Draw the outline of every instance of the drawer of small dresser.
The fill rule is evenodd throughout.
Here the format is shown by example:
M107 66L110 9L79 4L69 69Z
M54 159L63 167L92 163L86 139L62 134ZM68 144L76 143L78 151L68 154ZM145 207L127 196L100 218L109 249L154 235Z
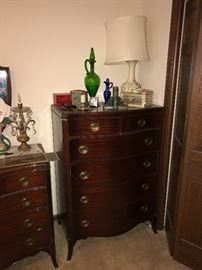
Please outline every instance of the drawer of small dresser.
M151 197L150 199L142 200L134 204L129 204L125 206L113 208L106 208L88 209L88 210L76 213L74 222L78 235L83 236L110 236L119 234L124 232L128 230L137 224L146 220L151 220L154 214L154 201Z
M119 181L125 181L130 178L135 180L133 181L138 181L138 178L141 177L151 175L156 175L157 171L159 156L158 152L151 152L140 155L128 158L104 159L99 159L101 160L96 159L82 160L77 163L72 164L71 168L72 184L73 188L81 186L93 186L100 183L101 184L105 182L116 183Z
M28 170L24 170L21 172L6 174L0 177L0 196L3 195L15 192L17 191L30 189L36 187L42 186L46 186L48 177L47 172L48 171L40 171Z
M74 211L78 212L83 211L94 208L106 208L111 207L115 209L120 206L128 205L129 204L133 204L143 198L147 198L148 196L152 196L154 193L155 184L155 179L149 178L138 179L140 180L132 181L133 179L129 181L115 183L112 185L106 185L108 184L102 185L96 186L96 185L86 188L78 188L73 191L73 207Z
M28 210L20 214L16 213L16 215L10 216L0 221L0 245L5 244L17 237L29 233L32 235L32 233L36 231L40 231L47 227L49 227L50 222L49 218L48 209L44 208L36 209L38 208L34 209Z
M5 196L1 196L0 199L0 219L4 219L4 218L17 213L22 212L28 209L45 206L47 205L47 193L46 189L42 188L39 189L31 190L23 192L15 193L11 195Z
M79 117L73 116L68 118L69 126L69 135L70 137L74 136L89 135L109 134L113 134L120 133L120 117L108 117L110 116L105 117L101 117L97 115L96 116L96 117L91 116L87 117Z
M97 137L95 140L91 139L83 138L70 140L70 153L71 161L73 161L85 158L104 158L106 159L118 157L124 157L131 156L135 154L137 155L144 152L158 150L160 147L160 134L159 130L148 130L150 131L139 132L135 134L131 134L116 136L109 136Z
M51 235L49 230L42 230L44 231L39 231L34 233L30 236L31 235L25 235L22 237L14 239L13 240L10 244L6 245L0 247L0 269L2 269L6 267L17 260L18 260L25 257L26 256L33 255L37 252L43 249L45 249L51 245L52 241Z
M131 132L146 129L155 128L159 128L159 130L162 126L163 118L163 113L162 111L160 112L151 112L144 114L134 114L134 113L130 115L130 114L124 117L123 118L123 124L122 129L123 127L123 132Z

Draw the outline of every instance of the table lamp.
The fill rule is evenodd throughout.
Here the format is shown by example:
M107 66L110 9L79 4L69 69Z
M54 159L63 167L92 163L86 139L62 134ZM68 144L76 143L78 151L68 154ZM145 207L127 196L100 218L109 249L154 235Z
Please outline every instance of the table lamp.
M105 64L118 64L124 62L128 64L128 77L126 81L121 86L121 93L126 93L130 92L135 93L139 93L141 90L141 85L136 81L135 76L135 67L139 61L149 60L147 49L146 38L146 18L143 16L126 16L115 18L110 20L105 23L106 37L106 57Z

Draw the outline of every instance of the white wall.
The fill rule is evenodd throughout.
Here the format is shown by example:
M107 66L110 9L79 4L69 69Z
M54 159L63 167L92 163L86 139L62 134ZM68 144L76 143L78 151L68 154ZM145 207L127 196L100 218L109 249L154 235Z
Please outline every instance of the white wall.
M154 98L159 104L163 104L166 66L170 20L171 0L85 0L0 0L0 65L10 67L12 82L12 105L16 106L18 92L21 96L24 105L32 107L33 117L36 122L37 135L31 136L30 143L42 143L46 151L53 151L50 106L53 102L52 94L58 92L68 92L73 89L85 89L83 80L85 76L84 60L89 57L90 48L94 47L96 58L95 72L101 77L102 82L108 77L118 86L127 78L127 66L123 65L117 66L105 66L105 33L104 22L110 18L127 15L145 15L148 19L148 47L151 60L141 65L139 79L143 87L152 89L156 92ZM52 177L54 210L56 214L55 197L54 172L52 167ZM11 140L13 145L17 143L16 138L10 135L10 127L4 131ZM104 83L101 84L98 94L101 98L104 90Z

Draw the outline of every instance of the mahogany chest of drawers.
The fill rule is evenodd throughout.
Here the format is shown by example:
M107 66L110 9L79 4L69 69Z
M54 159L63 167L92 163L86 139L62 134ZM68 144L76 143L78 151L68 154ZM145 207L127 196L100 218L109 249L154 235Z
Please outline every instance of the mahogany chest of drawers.
M33 255L42 250L48 252L52 259L53 265L57 268L57 264L55 254L55 246L53 225L52 204L51 197L50 174L49 162L45 160L42 155L36 155L22 155L13 157L9 155L4 161L5 164L1 166L0 171L0 269L4 269L14 262L27 256Z
M101 108L90 111L70 111L59 109L53 105L51 108L52 112L54 146L56 152L61 160L61 164L57 166L59 178L58 181L58 190L64 191L63 195L58 195L62 198L65 198L64 209L64 219L60 218L67 230L67 236L69 249L68 254L68 259L71 259L74 244L76 240L90 236L100 236L104 237L116 235L127 231L139 223L150 220L154 231L156 231L155 223L156 215L157 187L159 179L159 162L161 143L161 138L163 119L163 107L153 107L145 109L136 109L104 111Z

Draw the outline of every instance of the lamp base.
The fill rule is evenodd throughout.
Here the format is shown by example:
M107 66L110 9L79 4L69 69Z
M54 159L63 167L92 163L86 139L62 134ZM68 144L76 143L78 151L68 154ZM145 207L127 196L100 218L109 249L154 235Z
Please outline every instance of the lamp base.
M121 93L129 93L127 92L136 93L140 93L142 89L140 84L135 81L128 81L124 82L121 86Z

